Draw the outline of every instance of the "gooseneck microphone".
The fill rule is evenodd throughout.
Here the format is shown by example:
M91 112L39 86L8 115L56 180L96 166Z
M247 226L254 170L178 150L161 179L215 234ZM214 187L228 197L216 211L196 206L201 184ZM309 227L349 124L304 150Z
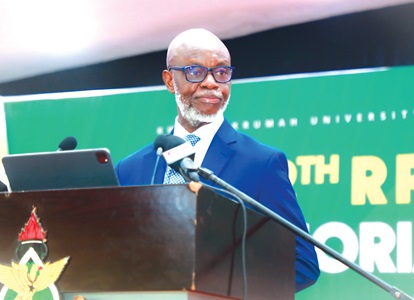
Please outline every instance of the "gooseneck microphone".
M195 153L194 149L190 143L179 137L171 134L161 135L156 138L154 142L154 149L162 148L163 152L162 154L168 165L173 169L178 172L188 181L193 181L197 182L200 181L199 177L197 173L197 168L194 167L193 161Z
M156 149L161 148L163 152L167 150L169 150L175 147L185 143L185 140L177 136L171 134L168 134L164 135L159 135L154 141L154 148Z
M75 149L77 145L77 141L74 137L70 136L68 136L61 141L59 145L59 149L56 151L62 151L73 150Z
M153 175L152 173L151 183L149 184L153 185L155 180L156 171L159 163L159 160L162 155L163 150L161 149L163 148L159 147L157 149L156 147L156 152L157 156L155 165L154 166ZM154 146L155 148L155 145Z

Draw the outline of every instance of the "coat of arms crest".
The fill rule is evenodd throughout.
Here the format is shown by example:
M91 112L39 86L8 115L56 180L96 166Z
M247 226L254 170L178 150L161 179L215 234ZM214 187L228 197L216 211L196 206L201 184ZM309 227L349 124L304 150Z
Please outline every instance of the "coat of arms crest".
M30 218L18 236L19 244L16 251L18 262L12 261L10 266L0 264L0 281L4 286L0 292L0 300L41 300L55 300L59 299L59 292L54 284L60 276L70 257L63 258L53 263L44 261L47 255L48 249L46 243L46 233L41 226L40 221L36 214L36 208L33 208Z

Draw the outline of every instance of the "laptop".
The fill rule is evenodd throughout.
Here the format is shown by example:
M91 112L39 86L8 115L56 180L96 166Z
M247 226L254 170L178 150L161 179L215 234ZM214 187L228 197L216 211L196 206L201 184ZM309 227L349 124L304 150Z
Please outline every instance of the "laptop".
M84 188L102 187L119 186L119 184L109 150L105 148L99 148L97 149L75 150L21 154L16 154L4 156L2 161L9 183L11 191L24 191L47 190L61 189Z

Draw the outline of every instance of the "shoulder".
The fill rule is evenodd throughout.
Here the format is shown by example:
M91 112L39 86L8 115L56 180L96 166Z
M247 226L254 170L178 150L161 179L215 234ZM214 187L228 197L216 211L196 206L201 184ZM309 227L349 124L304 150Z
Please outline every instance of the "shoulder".
M278 152L282 152L282 150L273 146L271 146L262 142L251 136L240 132L237 132L238 141L241 145L253 147L261 151L269 153Z
M150 182L151 174L150 174L154 167L153 166L156 159L156 152L152 144L139 150L120 160L117 164L115 168L119 181L120 185L137 185L146 184Z
M241 152L244 157L248 158L264 168L271 170L279 169L281 168L287 171L288 167L288 163L286 153L280 149L263 143L259 141L252 137L242 133L238 133L239 138L238 141L238 148Z
M251 156L264 156L268 157L271 156L282 157L286 157L285 153L280 149L276 147L265 144L253 137L244 133L242 133L233 128L226 119L222 126L218 132L218 135L231 147Z
M139 166L145 163L146 158L154 156L155 158L156 154L155 150L152 143L138 150L122 159L118 162L116 166L117 172L126 171L133 167Z
M211 160L217 160L217 153L231 160L231 162L239 164L254 169L270 170L281 169L287 170L288 161L284 152L280 149L263 143L251 136L240 132L236 130L225 120L212 143L210 151L216 155Z

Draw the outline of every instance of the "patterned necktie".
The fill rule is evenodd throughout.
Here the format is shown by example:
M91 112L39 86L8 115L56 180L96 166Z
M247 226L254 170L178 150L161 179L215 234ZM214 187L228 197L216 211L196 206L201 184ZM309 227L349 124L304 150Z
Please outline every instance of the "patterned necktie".
M170 167L168 165L166 174L164 178L164 184L181 184L186 182L186 181L181 174ZM194 146L200 139L199 137L193 134L190 134L186 136L183 138Z

